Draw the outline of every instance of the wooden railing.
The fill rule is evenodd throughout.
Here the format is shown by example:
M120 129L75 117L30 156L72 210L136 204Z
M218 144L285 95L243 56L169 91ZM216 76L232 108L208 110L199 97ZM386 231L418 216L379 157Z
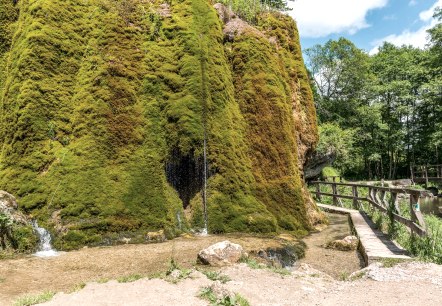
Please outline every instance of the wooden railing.
M429 182L442 182L442 164L438 164L440 165L414 165L410 167L411 173L411 178L413 182L422 183L424 183L428 185Z
M386 214L396 221L408 227L410 231L421 236L426 236L426 228L424 219L420 211L418 202L423 193L419 190L398 188L381 187L369 185L350 183L344 183L316 181L310 183L315 185L315 193L317 201L321 201L323 196L332 197L333 201L333 205L343 207L342 199L347 199L352 200L352 205L354 209L363 210L362 201L367 202L374 208ZM409 196L410 220L401 215L401 211L398 200L398 194L405 194ZM351 194L339 194L339 187L351 187ZM332 193L321 191L321 185L330 186ZM365 197L360 195L361 188L364 188L367 194Z

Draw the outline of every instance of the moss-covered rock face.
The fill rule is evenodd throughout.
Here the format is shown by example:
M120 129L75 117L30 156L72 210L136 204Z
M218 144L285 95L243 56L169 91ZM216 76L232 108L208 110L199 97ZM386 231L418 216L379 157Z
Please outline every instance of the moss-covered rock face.
M208 173L207 202L209 232L217 233L237 231L274 232L283 229L295 231L306 229L312 224L308 213L316 209L306 204L300 166L317 139L315 112L294 21L284 15L275 13L259 16L257 25L239 34L226 35L230 20L221 21L211 2L204 0L145 1L141 0L19 0L0 0L0 187L17 196L22 210L36 218L54 233L56 246L65 249L118 240L122 234L142 240L146 232L164 229L169 237L190 226L203 226L201 189L204 182L204 145L206 141Z

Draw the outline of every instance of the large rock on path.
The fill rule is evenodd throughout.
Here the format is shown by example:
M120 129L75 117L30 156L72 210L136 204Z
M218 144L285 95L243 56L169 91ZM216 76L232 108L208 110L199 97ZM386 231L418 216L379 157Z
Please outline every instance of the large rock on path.
M326 247L327 248L343 251L348 251L355 250L357 249L359 240L356 236L348 236L344 238L345 239L332 241L327 244Z
M245 253L242 247L238 244L231 243L230 241L224 241L212 245L205 249L201 250L198 254L198 259L201 263L213 266L221 266L230 265L238 262Z

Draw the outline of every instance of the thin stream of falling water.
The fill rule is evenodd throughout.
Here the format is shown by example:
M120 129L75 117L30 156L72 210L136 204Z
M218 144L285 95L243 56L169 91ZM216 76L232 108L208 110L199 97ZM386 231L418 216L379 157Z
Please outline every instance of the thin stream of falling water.
M203 201L204 221L204 228L202 234L207 236L208 232L208 226L207 205L207 155L207 136L206 127L204 124L204 135L203 156L203 164L204 162L203 169L204 173L203 174Z
M203 172L203 190L202 195L203 201L204 223L204 227L202 235L208 235L208 225L207 202L207 188L208 172L207 149L207 113L208 109L207 101L208 97L207 93L208 93L207 85L205 77L206 73L206 61L207 51L204 49L208 47L203 45L203 39L204 34L200 34L200 38L201 58L200 57L202 84L202 100L203 104L202 110L203 136Z
M60 254L52 247L51 242L51 237L49 232L45 229L39 226L36 220L32 222L32 225L39 237L39 243L38 250L34 255L38 257L50 257L57 256Z

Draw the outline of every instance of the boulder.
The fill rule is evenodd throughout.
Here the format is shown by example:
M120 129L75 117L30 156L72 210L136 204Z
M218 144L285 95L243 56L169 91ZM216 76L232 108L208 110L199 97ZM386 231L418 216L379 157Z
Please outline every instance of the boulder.
M18 211L18 205L14 196L5 191L0 190L0 214L3 214L10 218L14 223L26 225L29 224L29 223L26 217L22 213Z
M241 257L245 254L243 249L240 245L232 243L229 241L223 241L210 246L208 248L201 250L198 254L198 260L203 264L214 266L223 266L233 264L239 261Z
M327 248L343 251L349 251L356 250L358 246L358 238L355 236L348 236L344 238L344 239L332 241L327 244L326 247Z

